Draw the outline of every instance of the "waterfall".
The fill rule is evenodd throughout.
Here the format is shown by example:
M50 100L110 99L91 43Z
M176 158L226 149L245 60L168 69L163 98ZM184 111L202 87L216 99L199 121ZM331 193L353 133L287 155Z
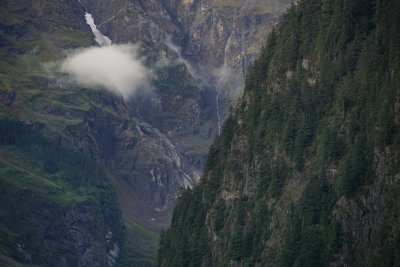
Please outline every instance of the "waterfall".
M106 36L104 35L98 30L93 18L91 14L86 12L85 15L86 22L90 27L95 38L94 40L101 46L108 46L112 44L111 40Z

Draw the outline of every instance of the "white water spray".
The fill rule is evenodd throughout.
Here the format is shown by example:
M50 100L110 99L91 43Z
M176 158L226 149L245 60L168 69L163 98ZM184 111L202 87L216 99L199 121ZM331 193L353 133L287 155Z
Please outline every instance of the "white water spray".
M112 44L111 40L106 36L104 35L98 30L93 18L91 14L86 12L85 15L86 22L90 27L95 38L94 40L101 46L108 46Z

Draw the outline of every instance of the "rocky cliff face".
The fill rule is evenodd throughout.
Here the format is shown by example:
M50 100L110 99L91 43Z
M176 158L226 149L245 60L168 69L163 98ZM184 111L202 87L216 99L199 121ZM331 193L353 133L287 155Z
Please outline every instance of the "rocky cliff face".
M202 89L207 88L212 91L211 95L206 95L206 103L212 106L214 119L218 129L226 116L229 108L242 93L244 76L250 63L258 54L268 32L278 21L278 17L290 5L291 1L268 1L264 2L244 0L229 2L211 0L181 1L143 1L139 2L119 1L113 2L111 9L108 4L97 1L92 2L87 0L82 2L85 7L96 15L100 22L100 28L116 42L140 42L158 49L158 56L165 54L162 50L171 50L171 43L175 46L174 52L184 59L189 72L197 81L197 85Z
M114 241L111 230L107 231L101 223L105 219L96 217L97 207L85 205L76 205L62 212L52 210L40 207L31 215L25 214L26 223L30 223L33 230L30 234L33 236L26 240L21 236L18 241L3 251L7 256L11 256L8 260L4 257L0 262L6 266L12 266L18 262L29 265L36 264L66 266L115 266L119 256L120 243ZM6 237L10 238L10 232L3 233ZM103 236L98 238L99 233L98 229ZM25 201L29 201L29 197L25 197ZM36 246L32 245L36 242Z
M109 229L105 229L101 222L104 221L104 218L98 218L96 207L92 207L87 205L74 205L62 214L57 214L47 209L42 208L36 211L32 220L33 226L36 230L37 237L41 244L39 247L40 252L39 256L49 255L50 259L45 261L60 266L69 266L73 265L80 266L115 266L119 255L120 244L116 243L113 238L113 234ZM30 255L29 250L24 250L26 244L17 244L19 253L24 257L19 257L22 261L31 264L37 262L36 255ZM100 240L95 238L100 228L103 235ZM57 217L61 219L58 222L53 220ZM103 240L107 242L106 247Z
M233 105L241 95L243 91L243 82L249 65L258 55L268 33L277 22L279 17L286 9L292 1L249 1L245 0L229 2L210 0L208 1L200 1L199 3L188 1L178 10L185 10L192 5L196 5L197 9L187 15L195 18L190 27L186 29L185 34L182 38L181 44L185 58L199 66L203 76L210 77L210 86L214 88L218 131L226 117L229 107ZM178 12L178 16L185 16L181 14Z

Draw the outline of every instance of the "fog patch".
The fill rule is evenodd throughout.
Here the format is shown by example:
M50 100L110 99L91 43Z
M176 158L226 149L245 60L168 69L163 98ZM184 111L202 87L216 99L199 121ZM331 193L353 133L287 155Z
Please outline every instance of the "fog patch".
M173 43L171 36L168 36L164 42L164 43L167 47L178 55L177 63L180 64L184 64L189 73L197 82L200 88L201 89L210 86L210 77L211 77L207 71L203 68L200 66L195 67L187 60L182 56L181 47Z
M142 62L138 57L137 46L129 44L130 45L111 45L99 47L93 47L75 50L70 53L65 60L61 63L60 70L63 73L69 74L77 84L91 88L95 88L103 87L110 91L121 95L126 99L134 95L139 89L150 88L150 81L152 73Z
M172 40L171 36L168 36L164 42L167 47L178 55L178 58L177 63L184 64L189 72L194 78L195 76L196 78L197 74L193 67L187 60L182 57L181 51L181 47L180 47L172 42Z

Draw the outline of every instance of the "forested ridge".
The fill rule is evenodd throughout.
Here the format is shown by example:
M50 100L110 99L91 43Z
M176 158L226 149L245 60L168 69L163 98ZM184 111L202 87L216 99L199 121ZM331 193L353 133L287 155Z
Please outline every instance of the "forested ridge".
M251 66L245 82L245 92L225 123L222 132L210 150L200 184L181 194L174 212L171 228L162 233L158 255L158 266L395 266L400 260L399 192L400 138L399 132L400 112L400 2L394 0L382 1L350 0L332 1L303 0L292 6L269 35L260 57Z

